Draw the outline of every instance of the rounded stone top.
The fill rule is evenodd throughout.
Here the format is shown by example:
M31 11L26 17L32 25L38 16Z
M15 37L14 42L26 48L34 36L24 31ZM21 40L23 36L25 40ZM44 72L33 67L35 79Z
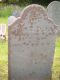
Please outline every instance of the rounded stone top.
M60 2L58 1L54 1L50 3L47 7L48 16L52 19L54 20L52 21L54 21L56 25L60 25Z
M24 18L25 18L28 13L32 13L35 12L36 14L41 13L39 14L43 14L43 16L47 18L47 14L46 10L43 6L36 4L32 4L24 8L22 12L21 13L21 17Z
M43 25L43 23L45 24L45 22L47 22L48 26L51 24L54 32L56 33L57 30L57 27L52 20L48 17L46 9L42 6L37 4L32 4L24 8L23 11L21 12L20 17L16 18L16 20L12 24L8 26L11 26L10 28L11 30L12 26L14 27L14 26L17 26L17 27L20 26L20 27L23 27L23 25L27 24L27 23L30 23L28 25L31 24L32 25L34 21L36 22L36 19L39 22L39 25L41 23L41 25ZM41 22L42 22L42 23ZM45 25L44 26L45 26Z

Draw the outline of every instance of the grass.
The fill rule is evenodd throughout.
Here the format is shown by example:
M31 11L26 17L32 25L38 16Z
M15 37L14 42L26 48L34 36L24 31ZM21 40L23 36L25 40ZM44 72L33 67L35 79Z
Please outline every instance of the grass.
M1 42L0 40L0 80L8 80L8 41L5 41ZM56 41L56 46L55 50L54 61L52 71L52 80L60 80L60 38L57 38ZM1 17L0 19L0 23L6 23L7 24L8 20L7 22L7 17L3 17L5 18Z
M0 17L7 17L11 15L13 11L14 9L15 11L14 7L5 5L5 7L4 5L1 9L0 7Z
M13 14L14 11L19 10L21 11L23 7L24 9L24 6L22 7L15 5L11 5L13 4L9 5L6 5L2 7L0 6L1 7L0 10L0 17L8 17Z
M53 80L60 80L60 38L57 38L56 41L56 46L55 51L54 60L52 72L52 76Z
M4 23L7 24L8 22L7 18L9 17L7 17L3 18L5 17L0 17L0 23Z
M0 39L0 80L8 80L8 44L7 40L5 41L1 41ZM4 17L0 17L0 23L5 23L7 25L8 20L7 17L2 18Z
M5 42L0 42L0 80L8 80L8 46L7 41Z

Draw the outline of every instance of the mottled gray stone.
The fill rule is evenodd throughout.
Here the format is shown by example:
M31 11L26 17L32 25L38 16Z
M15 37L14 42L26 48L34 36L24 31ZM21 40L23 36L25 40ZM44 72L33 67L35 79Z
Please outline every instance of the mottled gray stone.
M58 36L60 36L60 2L58 1L54 1L50 3L47 8L48 16L52 19L54 19L52 20L56 23L55 24L59 26L58 31Z
M27 6L21 13L20 17L16 19L14 23L10 25L9 25L8 29L9 28L8 34L9 38L8 39L9 45L8 49L9 47L8 53L9 51L9 80L51 80L51 70L53 62L54 57L55 43L56 34L57 26L48 18L46 10L41 6L36 4L32 4L32 5Z

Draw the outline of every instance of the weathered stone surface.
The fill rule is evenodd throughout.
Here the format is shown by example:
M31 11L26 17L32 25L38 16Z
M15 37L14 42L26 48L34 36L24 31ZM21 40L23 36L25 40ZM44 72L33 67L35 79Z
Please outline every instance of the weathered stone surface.
M9 40L9 80L51 80L51 69L53 61L54 55L55 44L56 30L57 28L53 22L49 19L48 18L46 11L42 6L35 4L31 5L30 5L23 10L19 19L18 17L13 24L9 25L9 34L8 32L9 37L8 42Z
M58 36L60 36L60 2L58 1L54 1L50 3L47 8L48 16L52 19L54 19L52 20L56 23L55 24L59 26L58 31Z

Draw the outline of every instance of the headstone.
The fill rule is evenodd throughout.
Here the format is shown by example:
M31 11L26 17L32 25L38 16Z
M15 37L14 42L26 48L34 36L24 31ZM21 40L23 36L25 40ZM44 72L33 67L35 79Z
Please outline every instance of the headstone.
M12 24L14 21L15 23L16 17L14 16L9 16L8 19L8 26Z
M17 17L15 18L20 17L20 13L21 13L23 7L21 8L20 6L14 5L14 7L13 5L14 9L12 13L12 17L13 16Z
M17 17L21 17L20 16L21 11L20 10L16 10L11 14L17 18Z
M2 27L0 23L0 38L1 40L2 32Z
M0 24L0 39L6 39L6 24Z
M2 35L6 35L6 24L1 24L2 26Z
M9 38L8 39L9 45L8 49L9 47L8 53L9 51L9 80L51 80L51 70L53 62L54 56L55 43L56 33L57 28L55 24L49 19L48 18L46 10L42 6L35 4L31 4L33 5L30 5L23 10L19 19L18 17L15 22L8 27L9 29L8 34Z
M55 24L59 26L59 27L58 35L60 36L60 2L58 1L54 1L50 3L47 8L48 16L52 19L54 19L52 20L56 23Z
M2 33L2 27L0 23L0 36Z

